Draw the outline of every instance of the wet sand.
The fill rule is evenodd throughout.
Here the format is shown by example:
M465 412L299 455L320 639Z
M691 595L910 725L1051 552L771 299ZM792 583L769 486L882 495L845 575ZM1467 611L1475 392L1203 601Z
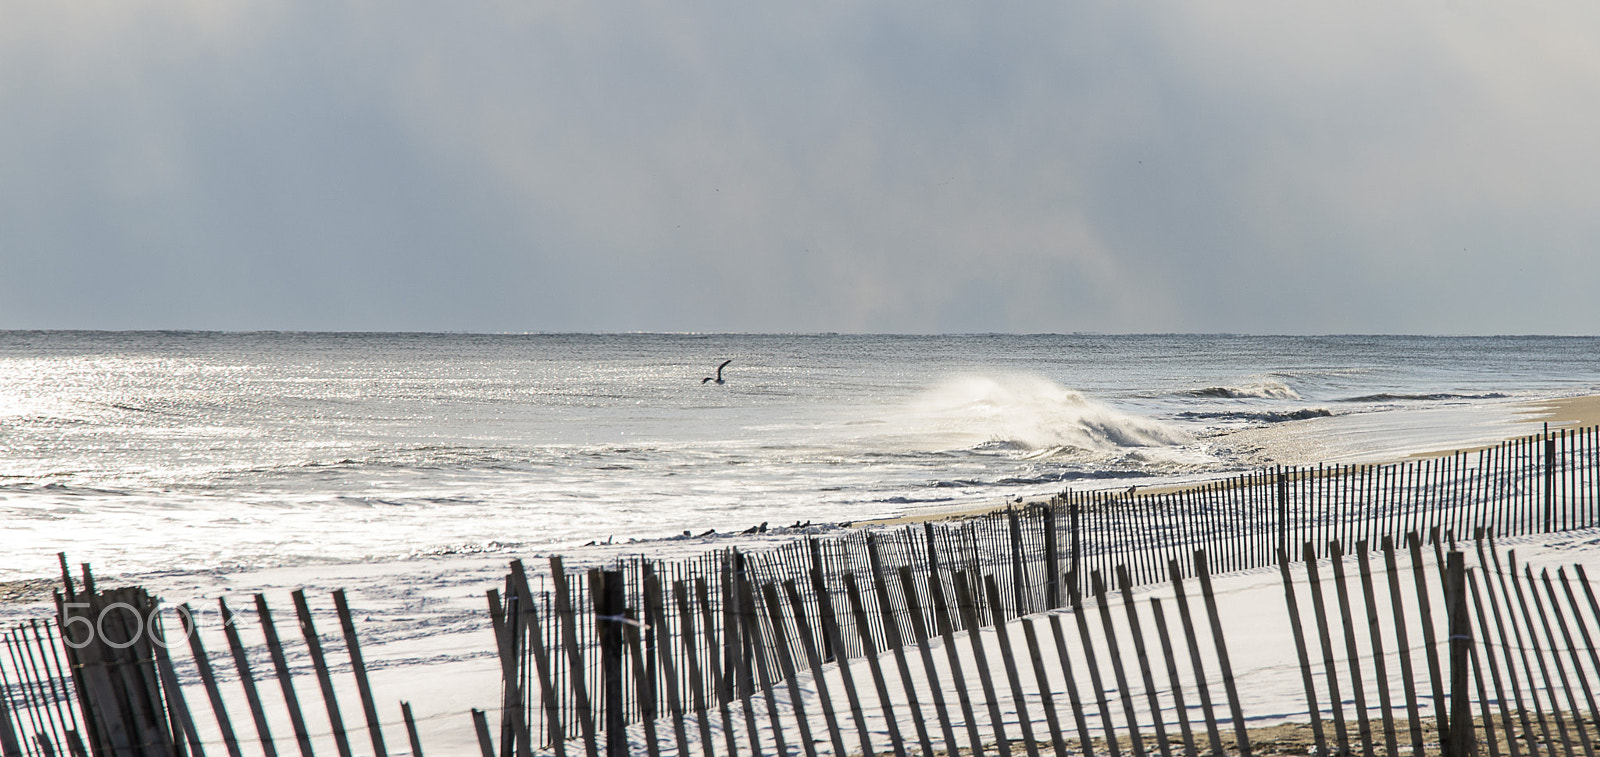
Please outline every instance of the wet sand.
M1600 425L1600 395L1592 395L1577 397L1565 398L1528 404L1525 410L1519 412L1526 414L1528 422L1541 423L1549 423L1552 428L1577 427L1589 427Z

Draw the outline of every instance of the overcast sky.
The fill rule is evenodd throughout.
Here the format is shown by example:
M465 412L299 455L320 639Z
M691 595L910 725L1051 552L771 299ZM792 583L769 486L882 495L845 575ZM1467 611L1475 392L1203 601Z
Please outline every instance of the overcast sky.
M149 328L342 330L1431 333L1600 333L1600 3L1476 0L1085 2L647 0L466 2L9 2L0 18L0 328Z

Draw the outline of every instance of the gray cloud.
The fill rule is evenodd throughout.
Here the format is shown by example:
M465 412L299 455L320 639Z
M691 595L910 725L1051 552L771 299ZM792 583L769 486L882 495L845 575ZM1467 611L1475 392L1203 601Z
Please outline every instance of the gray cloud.
M0 327L508 330L1491 332L1600 333L1591 290L1600 277L1600 145L1600 11L1580 3L1413 2L1328 4L1208 3L1149 6L1105 3L822 3L779 7L726 2L390 4L24 3L0 7Z

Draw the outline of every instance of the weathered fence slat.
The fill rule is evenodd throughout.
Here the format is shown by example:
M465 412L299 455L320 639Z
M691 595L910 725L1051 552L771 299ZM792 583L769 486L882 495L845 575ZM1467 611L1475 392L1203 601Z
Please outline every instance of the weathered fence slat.
M1051 740L1051 744L1056 757L1067 757L1065 738L1062 733L1042 655L1033 620L1029 618L1024 618L1020 620L1029 652L1029 657Z
M847 702L856 728L864 755L875 754L871 741L870 734L865 722L864 710L854 680L850 665L842 652L844 648L840 630L830 594L825 587L819 587L818 597L821 608L820 615L825 637L831 640L832 649L838 650L837 666L847 698Z
M1104 684L1099 667L1097 654L1091 637L1085 609L1080 602L1072 608L1079 634L1079 640L1090 675L1091 683L1105 736L1106 749L1111 757L1120 757L1121 751ZM1221 754L1220 745L1216 751Z
M1250 757L1251 752L1248 736L1222 629L1205 552L1196 551L1194 556L1195 572L1201 588L1203 601L1209 618L1212 636L1224 685L1236 739L1235 746L1241 757Z
M535 672L540 683L540 699L550 740L557 757L565 757L565 734L552 675L552 665L543 641L544 637L542 623L533 599L524 568L520 560L513 560L511 566L512 586L518 611L522 619L522 625L528 635L528 646L532 649L535 665Z
M1321 716L1314 684L1314 674L1308 653L1287 553L1281 547L1278 554L1280 573L1284 586L1286 605L1292 634L1300 667L1307 706L1311 722L1317 756L1327 754L1326 738L1323 732ZM1192 741L1188 738L1187 718L1184 718L1186 745L1190 753L1194 751ZM1155 606L1158 617L1158 626L1165 628L1159 621L1160 605L1156 602ZM1173 691L1181 692L1174 674ZM1416 757L1421 757L1420 748Z
M265 757L276 757L277 753L270 729L245 649L239 636L234 616L223 597L218 599L220 618L233 661L250 710Z
M577 637L578 633L575 615L571 602L571 593L567 576L560 556L551 556L550 561L552 582L555 593L555 612L563 647L566 651L570 685L582 735L588 757L599 757L598 753L596 727L585 677L586 670Z
M967 632L969 644L973 654L982 690L985 696L991 727L998 753L1004 757L1011 757L1011 741L1007 735L997 689L990 674L992 670L981 636L983 620L978 598L984 594L976 589L981 585L976 574L961 572L956 575L955 587L958 610ZM991 599L988 608L998 617L1003 617L1004 609Z
M1144 739L1136 712L1131 689L1128 685L1109 605L1109 596L1101 574L1094 570L1091 574L1092 591L1102 624L1103 636L1123 710L1130 748L1135 757L1145 757Z
M956 690L958 701L973 757L980 757L984 754L983 745L956 643L953 637L955 630L948 622L940 627L941 645L945 650L953 684ZM942 581L934 580L930 582L930 592L937 617L948 619L950 615L950 608L944 592Z
M1520 753L1516 735L1516 724L1512 717L1509 704L1505 695L1496 656L1492 648L1483 650L1483 657L1488 663L1495 692L1495 699L1499 707L1502 726L1506 732L1508 749L1512 757L1519 757ZM1482 642L1474 647L1492 644L1492 637L1476 577L1477 571L1467 571L1467 578L1475 612L1478 623L1478 637ZM1489 721L1486 715L1485 722Z
M881 667L878 660L877 651L868 624L868 618L860 591L853 573L845 573L844 578L847 594L863 648L863 654L870 671L893 749L897 757L906 757L903 738L899 728L898 721Z
M1474 643L1471 647L1471 662L1485 735L1490 757L1500 757L1497 734L1491 703L1487 691L1480 658L1480 644ZM1471 576L1473 570L1467 569L1467 575ZM1465 622L1470 626L1471 621L1469 617Z
M193 621L191 608L185 603L179 607L179 616L183 631L187 639L199 675L211 705L226 748L231 757L243 757L219 689L216 683L215 674Z
M1568 713L1574 718L1574 725L1585 755L1594 755L1594 749L1584 724L1582 712L1576 697L1576 692L1571 685L1560 653L1561 647L1557 640L1531 569L1525 566L1524 571L1539 619L1551 652L1550 657L1554 665L1563 690L1567 696ZM1593 695L1587 691L1587 681L1581 670L1581 664L1571 646L1571 635L1562 622L1562 630L1575 664L1574 669L1581 680L1593 712ZM1546 571L1543 577L1551 599L1550 605L1560 619L1560 610Z
M1381 545L1385 566L1385 576L1390 597L1393 625L1396 635L1396 650L1401 670L1402 688L1406 706L1408 730L1414 757L1423 757L1424 747L1422 724L1418 702L1404 606L1393 539L1385 535Z
M1537 743L1546 743L1552 740L1553 735L1538 693L1539 684L1534 679L1534 667L1529 662L1527 654L1529 648L1525 643L1521 625L1512 601L1511 585L1502 571L1498 552L1494 549L1491 539L1489 553L1494 567L1493 571L1500 589L1500 598L1504 603L1506 616L1509 620L1516 646L1512 647L1501 628L1502 644L1516 651L1521 663L1520 668L1528 684L1528 695L1533 707L1536 722L1539 727L1537 732L1527 728L1527 733L1537 733ZM1508 659L1508 667L1515 669L1515 665ZM1533 633L1530 626L1529 634ZM1494 606L1493 599L1490 606Z
M991 606L995 614L995 629L1003 664L1013 697L1013 707L1018 715L1019 727L1022 733L1024 747L1028 757L1039 757L1036 739L1032 730L1032 721L1027 706L1007 629L1008 625L1003 618L1000 606L1000 593L993 575L985 576L984 585L991 602Z
M1330 557L1346 648L1346 662L1350 675L1351 689L1356 711L1358 735L1364 757L1372 757L1374 753L1371 728L1360 663L1360 654L1353 624L1353 616L1349 600L1349 592L1343 565L1341 545L1336 541L1329 545Z
M689 757L689 749L684 720L685 711L676 686L669 683L676 680L675 669L673 661L672 639L669 635L662 633L656 636L656 641L659 647L658 656L669 684L665 687L668 700L668 709L674 730L678 757ZM655 575L647 575L645 587L649 616L660 623L664 617L664 611L659 580ZM711 750L709 737L703 737L702 742L702 750Z
M340 589L333 592L332 596L340 622L347 650L351 663L374 751L375 757L387 757L387 753L365 663L362 657L356 632L344 591ZM520 716L520 706L516 710Z
M712 660L715 667L713 680L716 684L715 690L707 692L717 703L717 710L721 720L727 753L731 757L738 757L738 750L733 719L730 709L733 699L733 662L722 655L728 649L726 638L719 645L716 629L716 615L710 599L709 586L703 577L695 580L696 595L700 608L708 657Z
M692 707L700 732L701 747L707 757L714 757L714 747L708 713L707 698L702 686L702 674L693 634L694 616L689 604L685 585L681 580L673 583L673 592L678 606L680 622L680 632L690 690Z
M409 702L401 701L402 716L406 729L411 750L411 757L425 757Z
M905 650L905 641L901 636L896 619L894 604L887 589L883 574L875 572L873 576L873 584L886 637L886 642L894 659L906 697L906 701L922 751L926 757L933 757L934 753L920 698L913 680ZM912 626L918 625L913 621Z
M1597 705L1591 688L1583 671L1583 662L1578 656L1578 650L1582 649L1587 651L1596 671L1600 671L1600 651L1597 651L1582 615L1580 607L1568 581L1564 567L1557 570L1557 577L1562 586L1574 624L1578 627L1583 643L1581 647L1574 643L1567 623L1560 609L1547 573L1544 578L1547 592L1551 597L1552 607L1556 608L1556 613L1573 659L1573 665L1582 683L1584 692L1590 711L1590 721L1600 723L1600 709Z
M1508 554L1509 574L1528 634L1529 650L1537 663L1547 696L1550 702L1552 718L1554 719L1561 742L1565 750L1569 755L1573 753L1572 742L1560 701L1556 700L1557 685L1551 674L1538 638L1533 616L1529 608L1516 568L1515 552L1511 550ZM1456 717L1453 710L1452 718Z
M1153 674L1130 584L1128 573L1124 567L1118 565L1117 572L1124 607L1127 617L1130 633L1134 642L1136 660L1139 664L1141 676L1151 714L1153 729L1156 735L1158 749L1164 757L1171 757L1171 751L1158 694L1154 681Z
M1089 728L1072 667L1059 614L1049 614L1048 620L1065 682L1070 704L1079 738L1079 749L1084 757L1093 757L1093 737Z
M817 754L798 679L797 672L793 665L784 626L782 608L776 589L771 582L762 585L763 600L770 621L774 630L774 641L783 681L787 683L790 702L799 729L802 748L807 757L816 757Z
M280 686L291 723L302 757L314 757L311 741L293 684L290 670L264 595L256 593L255 598L258 620L261 626Z
M1489 570L1481 541L1478 547L1480 570L1484 572L1487 595L1494 619L1498 643L1503 655L1507 678L1512 687L1514 710L1519 718L1522 732L1529 741L1528 748L1531 755L1538 755L1539 749L1538 744L1543 743L1544 737L1535 731L1529 719L1528 710L1523 699L1516 661L1512 656L1513 650L1520 650L1520 644L1514 646L1507 632L1494 585L1489 577L1494 574ZM1508 731L1512 734L1509 739L1512 751L1516 751L1516 728L1508 724ZM1437 704L1438 709L1443 709L1443 704ZM1481 612L1481 599L1478 604Z
M758 683L766 706L776 753L786 757L788 753L784 728L779 716L768 666L752 589L749 581L740 581L739 589L743 611L741 615L742 626L751 646L751 655L754 669L758 675Z
M1374 674L1383 726L1386 754L1398 755L1397 737L1380 621L1378 613L1367 543L1361 540L1357 545L1357 565L1367 620L1369 642L1373 651Z
M303 590L297 590L291 594L295 606L300 626L308 648L322 693L336 746L341 757L351 757L351 750L322 646L309 608Z
M947 754L954 755L959 750L951 722L941 683L930 647L930 641L925 624L919 621L912 624L916 645L923 667L923 672L929 684L930 695L940 727ZM921 616L922 608L910 568L902 565L897 571L908 611L914 618Z
M1201 651L1185 592L1181 570L1177 559L1169 560L1169 573L1174 592L1174 602L1178 608L1189 654L1192 673L1196 682L1212 754L1219 755L1224 753L1213 705L1209 690ZM1093 654L1085 647L1086 653Z

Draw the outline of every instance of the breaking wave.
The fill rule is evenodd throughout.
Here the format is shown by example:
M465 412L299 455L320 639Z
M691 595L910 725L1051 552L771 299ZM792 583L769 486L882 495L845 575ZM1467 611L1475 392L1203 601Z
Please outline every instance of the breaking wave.
M1184 395L1200 398L1227 399L1302 399L1300 395L1287 385L1276 381L1262 381L1239 386L1216 386L1190 390Z
M946 449L969 449L985 445L1022 450L1081 450L1093 453L1117 452L1131 448L1179 446L1193 441L1188 432L1163 422L1118 411L1042 377L1023 374L968 376L950 379L930 389L911 402L900 422L903 428Z
M1332 412L1323 408L1308 408L1299 410L1276 412L1270 411L1248 412L1211 412L1187 411L1177 414L1180 418L1203 420L1226 420L1274 423L1332 416Z
M1338 401L1352 403L1362 403L1414 401L1473 400L1496 399L1506 399L1509 395L1495 392L1480 394L1444 393L1409 394L1399 393L1381 393L1345 398Z

